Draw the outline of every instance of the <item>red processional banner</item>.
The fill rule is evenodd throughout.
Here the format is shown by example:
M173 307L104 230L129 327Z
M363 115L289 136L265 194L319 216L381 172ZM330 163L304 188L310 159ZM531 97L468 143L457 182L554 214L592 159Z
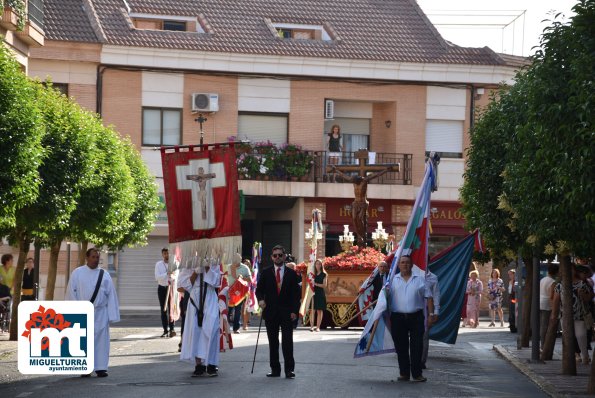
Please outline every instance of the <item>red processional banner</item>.
M236 156L233 148L226 146L214 146L211 150L205 146L190 146L186 147L162 147L161 150L165 195L168 218L170 251L174 256L174 261L179 261L179 266L193 268L200 264L201 259L212 259L224 260L223 256L230 256L241 251L241 231L237 177Z

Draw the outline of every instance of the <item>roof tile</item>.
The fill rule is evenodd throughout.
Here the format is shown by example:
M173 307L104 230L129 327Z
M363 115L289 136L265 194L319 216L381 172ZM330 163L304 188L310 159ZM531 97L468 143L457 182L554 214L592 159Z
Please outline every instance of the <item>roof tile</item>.
M198 17L201 13L212 28L214 33L177 32L131 29L123 0L87 0L93 2L99 23L105 34L106 44L144 47L178 49L214 52L313 57L378 61L491 65L505 64L506 60L487 48L468 48L456 46L446 42L431 24L414 0L294 0L287 2L276 0L126 0L132 12L165 15ZM72 41L98 41L82 5L84 0L45 0L46 35L48 39ZM280 40L274 36L267 26L266 19L276 22L303 24L329 24L341 39L332 42L286 39Z

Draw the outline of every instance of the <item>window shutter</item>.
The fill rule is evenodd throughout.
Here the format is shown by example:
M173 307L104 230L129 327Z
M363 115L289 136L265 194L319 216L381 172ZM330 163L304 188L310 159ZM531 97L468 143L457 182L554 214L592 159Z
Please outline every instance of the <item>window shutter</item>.
M438 152L463 153L463 121L441 120L427 120L426 125L426 151L428 152L433 151Z
M287 135L288 137L287 126L288 118L284 115L252 115L240 114L238 117L238 139L243 140L248 140L254 143L268 140L277 145L287 143Z

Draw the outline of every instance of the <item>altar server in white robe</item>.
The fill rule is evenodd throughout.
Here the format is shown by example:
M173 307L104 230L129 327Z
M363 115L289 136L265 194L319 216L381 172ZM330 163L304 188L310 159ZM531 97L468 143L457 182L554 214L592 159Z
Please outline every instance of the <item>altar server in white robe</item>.
M114 285L108 272L104 271L99 289L93 304L95 309L94 314L94 367L97 377L107 377L109 357L110 340L109 333L109 323L120 321L119 304ZM98 266L99 262L99 253L97 249L93 248L86 251L86 264L79 267L73 271L69 281L66 296L66 300L90 301L93 295L101 270Z
M185 328L182 338L181 360L195 362L195 370L191 377L199 377L205 375L212 377L217 375L219 359L219 350L220 328L218 296L216 290L221 285L221 273L218 267L207 267L200 270L185 269L179 274L178 285L190 293L190 297L186 311ZM198 309L202 309L203 316L201 325L199 325ZM201 274L203 283L202 291L203 299L201 304Z

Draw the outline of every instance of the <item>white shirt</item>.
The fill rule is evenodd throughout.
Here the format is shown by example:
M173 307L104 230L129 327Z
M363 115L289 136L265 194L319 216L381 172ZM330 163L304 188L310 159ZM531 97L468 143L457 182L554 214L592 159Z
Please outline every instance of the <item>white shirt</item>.
M432 293L427 284L423 274L413 273L406 282L400 273L393 277L390 293L391 297L391 312L408 313L413 313L424 309L425 305L425 298L429 298L432 297Z
M440 290L437 276L431 272L426 273L426 281L427 285L432 294L434 307L434 314L438 315L440 308Z
M170 278L168 274L168 263L166 263L162 260L156 263L155 268L155 278L159 285L162 286L167 287L169 282Z
M547 311L551 310L551 303L550 299L551 287L555 280L548 275L540 280L540 310L544 310Z

